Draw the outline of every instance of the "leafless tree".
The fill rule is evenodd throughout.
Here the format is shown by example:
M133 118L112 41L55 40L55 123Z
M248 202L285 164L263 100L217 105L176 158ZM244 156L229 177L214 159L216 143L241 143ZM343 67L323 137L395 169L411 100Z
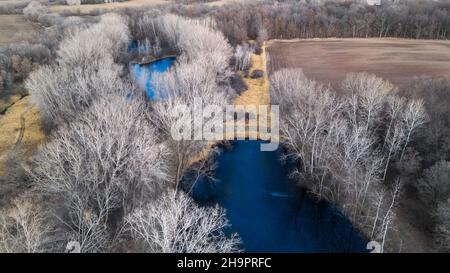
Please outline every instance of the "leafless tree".
M32 20L36 21L40 15L42 15L48 12L48 11L47 7L42 5L39 1L32 1L23 9L23 13L26 18Z
M395 91L395 87L390 83L372 74L362 73L349 73L341 85L342 89L348 93L350 98L350 109L351 111L350 116L356 124L364 124L367 131L375 125L376 126L378 121L380 120L383 109L389 95ZM360 116L360 120L356 119Z
M183 193L179 193L176 197L172 192L168 192L147 206L137 210L127 217L128 227L135 239L142 242L146 251L152 252L175 253L192 253L239 252L239 248L240 240L235 233L228 236L224 233L224 229L228 224L225 215L225 211L221 208L217 206L213 207L200 207L189 197Z
M199 20L189 19L170 14L159 17L156 24L157 32L164 41L185 55L188 61L193 61L202 57L208 59L208 66L213 73L222 74L227 70L232 53L232 49L221 32L212 28L210 20Z
M411 139L413 132L419 128L425 123L427 122L427 115L424 106L423 100L420 99L416 100L412 100L407 103L405 111L403 115L403 120L405 128L406 134L406 139L404 143L400 157L400 161L404 154L405 150Z
M362 74L349 75L342 85L349 96L338 97L328 88L306 78L300 69L283 69L273 73L271 80L271 97L272 103L280 104L280 128L283 140L288 151L286 156L297 159L297 169L294 174L307 189L318 197L337 204L358 228L369 238L378 240L384 244L391 234L395 219L395 208L400 189L400 183L395 183L390 190L381 183L385 159L379 148L380 142L377 132L385 121L384 112L388 94L394 90L393 86L372 75ZM391 152L399 150L399 141L404 138L397 135L402 133L403 124L400 117L396 117L396 121L391 124L390 135L385 139Z
M102 59L97 62L98 67L93 63L87 67L72 67L64 65L44 66L31 73L25 84L34 101L40 109L43 121L50 125L61 122L68 122L72 120L91 104L96 99L110 95L117 94L126 95L127 88L120 77L121 67L115 64L109 59Z
M83 68L87 68L92 66L99 67L99 62L103 62L107 59L115 60L119 57L121 53L126 52L130 40L130 36L127 24L125 18L113 13L102 16L100 22L86 29L81 29L75 30L62 41L57 52L59 65L77 66Z
M11 252L15 253L20 252L25 252L29 253L34 252L41 252L46 250L45 245L51 230L50 226L48 223L48 216L43 208L37 204L30 201L24 198L18 198L13 201L11 208L5 208L0 211L0 252Z
M282 120L280 125L280 129L290 148L297 158L301 159L303 171L311 176L315 174L315 169L320 169L323 160L322 156L326 156L326 146L334 140L330 137L334 134L329 129L334 129L339 125L334 122L341 109L342 105L330 91L325 87L313 81L307 79L300 70L291 69L293 70L282 70L275 72L271 78L271 94L272 102L280 105Z
M186 111L190 113L196 102L206 105L222 106L231 100L227 92L216 83L216 74L210 70L207 63L209 58L205 56L191 62L181 58L173 70L166 73L155 75L152 81L156 91L164 94L164 100L156 101L153 104L153 111L152 116L156 125L154 126L160 129L162 135L161 139L167 139L169 148L173 155L174 161L172 166L175 187L178 189L178 184L183 174L188 168L192 164L191 160L196 156L208 145L208 141L201 137L194 137L203 131L203 126L194 121L194 114L199 113L198 111L191 114L182 116L174 115L174 110L180 107L186 107ZM174 139L172 132L177 124L182 125L189 125L191 131L183 132L186 137L182 139ZM212 117L204 117L206 122L220 119L223 123L223 118L219 116ZM223 132L217 132L218 135Z
M127 213L156 195L165 187L165 182L172 180L166 169L169 156L167 147L163 144L159 144L150 123L145 115L145 105L137 99L129 100L121 96L112 96L97 101L74 122L57 130L52 136L52 140L43 147L33 160L33 167L30 171L30 175L38 191L60 198L65 201L60 205L67 207L68 217L60 217L63 222L83 238L84 245L102 245L106 240L102 235L112 213L120 209ZM88 247L84 251L97 251L102 250ZM102 244L92 241L100 240Z
M432 207L436 206L439 202L446 202L450 194L450 162L444 161L438 161L438 162L424 171L423 177L416 182L418 183L417 188L419 192L419 196L428 204Z
M249 44L246 44L242 45L238 45L236 48L234 56L235 60L235 70L239 70L242 71L246 70L250 67L251 63L251 58L252 52L253 50L247 45Z
M450 249L450 206L448 200L447 201L440 203L436 210L433 214L436 222L436 226L434 232L435 245L437 246L438 250L448 252Z

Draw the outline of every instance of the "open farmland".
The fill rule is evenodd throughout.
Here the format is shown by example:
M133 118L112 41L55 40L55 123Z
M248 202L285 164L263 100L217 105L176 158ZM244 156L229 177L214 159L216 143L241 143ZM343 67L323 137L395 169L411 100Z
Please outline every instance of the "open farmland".
M450 74L450 41L424 40L384 39L308 39L306 40L274 40L269 43L270 64L269 68L272 72L280 68L295 67L301 67L307 77L336 86L344 79L346 74L350 72L368 72L389 80L395 84L400 85L408 82L414 76L427 75L433 77L438 77Z

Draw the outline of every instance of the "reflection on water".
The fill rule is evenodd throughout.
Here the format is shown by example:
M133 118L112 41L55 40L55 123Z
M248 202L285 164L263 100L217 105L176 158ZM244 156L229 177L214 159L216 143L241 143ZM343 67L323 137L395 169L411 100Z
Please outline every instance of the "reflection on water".
M155 73L159 73L166 72L172 66L175 61L176 57L168 57L150 63L141 65L142 64L133 64L132 66L134 75L138 84L142 85L143 88L145 88L148 98L152 100L155 99L162 98L165 94L157 94L154 89L151 83L152 81L152 77Z

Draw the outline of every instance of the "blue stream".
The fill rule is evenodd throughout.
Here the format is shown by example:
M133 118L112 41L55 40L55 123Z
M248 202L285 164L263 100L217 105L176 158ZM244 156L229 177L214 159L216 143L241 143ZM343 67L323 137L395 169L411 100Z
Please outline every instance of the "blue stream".
M146 92L149 99L154 99L163 98L165 94L157 94L157 93L151 83L152 76L156 73L160 73L165 72L172 66L175 61L176 57L169 57L167 58L161 59L150 63L142 65L138 64L133 64L133 72L136 78L139 83L144 83Z
M216 174L217 181L199 180L195 185L193 191L193 197L202 204L218 203L226 209L226 213L231 225L231 231L237 232L243 240L243 246L247 252L365 252L366 243L347 219L337 209L325 202L318 202L297 187L288 178L289 164L282 165L279 159L281 154L280 150L272 152L260 152L260 141L235 141L233 149L223 151L218 158L218 168Z
M325 202L317 202L293 184L287 177L289 167L280 163L279 158L281 151L269 152L260 152L260 141L235 141L233 149L224 151L218 157L218 168L216 174L217 181L212 182L202 178L194 185L193 196L196 201L204 205L218 203L226 209L226 214L231 223L230 232L238 232L243 241L243 248L248 252L365 252L366 243L343 215L331 205ZM161 98L162 94L156 94L151 85L151 78L154 73L167 71L174 62L176 58L167 58L144 65L134 65L134 72L138 80L145 76L145 87L149 99Z

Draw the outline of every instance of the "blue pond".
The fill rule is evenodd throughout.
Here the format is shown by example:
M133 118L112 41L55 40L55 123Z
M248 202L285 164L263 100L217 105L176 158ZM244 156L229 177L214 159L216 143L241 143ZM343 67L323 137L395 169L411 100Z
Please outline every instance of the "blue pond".
M218 168L216 174L217 181L200 180L196 183L192 195L201 204L206 205L218 203L227 210L227 216L231 224L230 231L239 233L243 241L243 248L248 252L365 252L365 242L347 219L335 208L324 202L317 202L295 186L293 182L288 180L289 167L280 163L279 159L281 151L269 152L260 152L260 141L235 141L233 149L223 151L218 158ZM163 94L156 94L151 85L151 78L154 73L167 71L174 62L176 58L167 58L144 65L133 65L134 72L137 80L145 83L145 89L150 100L163 97Z
M297 187L286 177L289 170L288 165L282 165L279 159L281 151L269 152L260 152L260 141L235 141L233 149L223 151L218 158L218 169L216 173L217 181L200 180L194 187L193 196L199 202L205 204L218 203L227 210L227 216L231 224L231 231L238 232L243 241L243 246L246 252L365 252L366 243L343 215L333 207L325 202L318 202Z
M135 77L138 82L143 85L146 91L148 98L153 100L154 99L163 98L165 94L157 94L157 93L154 87L151 83L152 77L155 73L159 73L166 72L172 66L175 61L176 57L167 57L169 58L164 58L150 63L141 65L142 64L133 64L133 72Z

